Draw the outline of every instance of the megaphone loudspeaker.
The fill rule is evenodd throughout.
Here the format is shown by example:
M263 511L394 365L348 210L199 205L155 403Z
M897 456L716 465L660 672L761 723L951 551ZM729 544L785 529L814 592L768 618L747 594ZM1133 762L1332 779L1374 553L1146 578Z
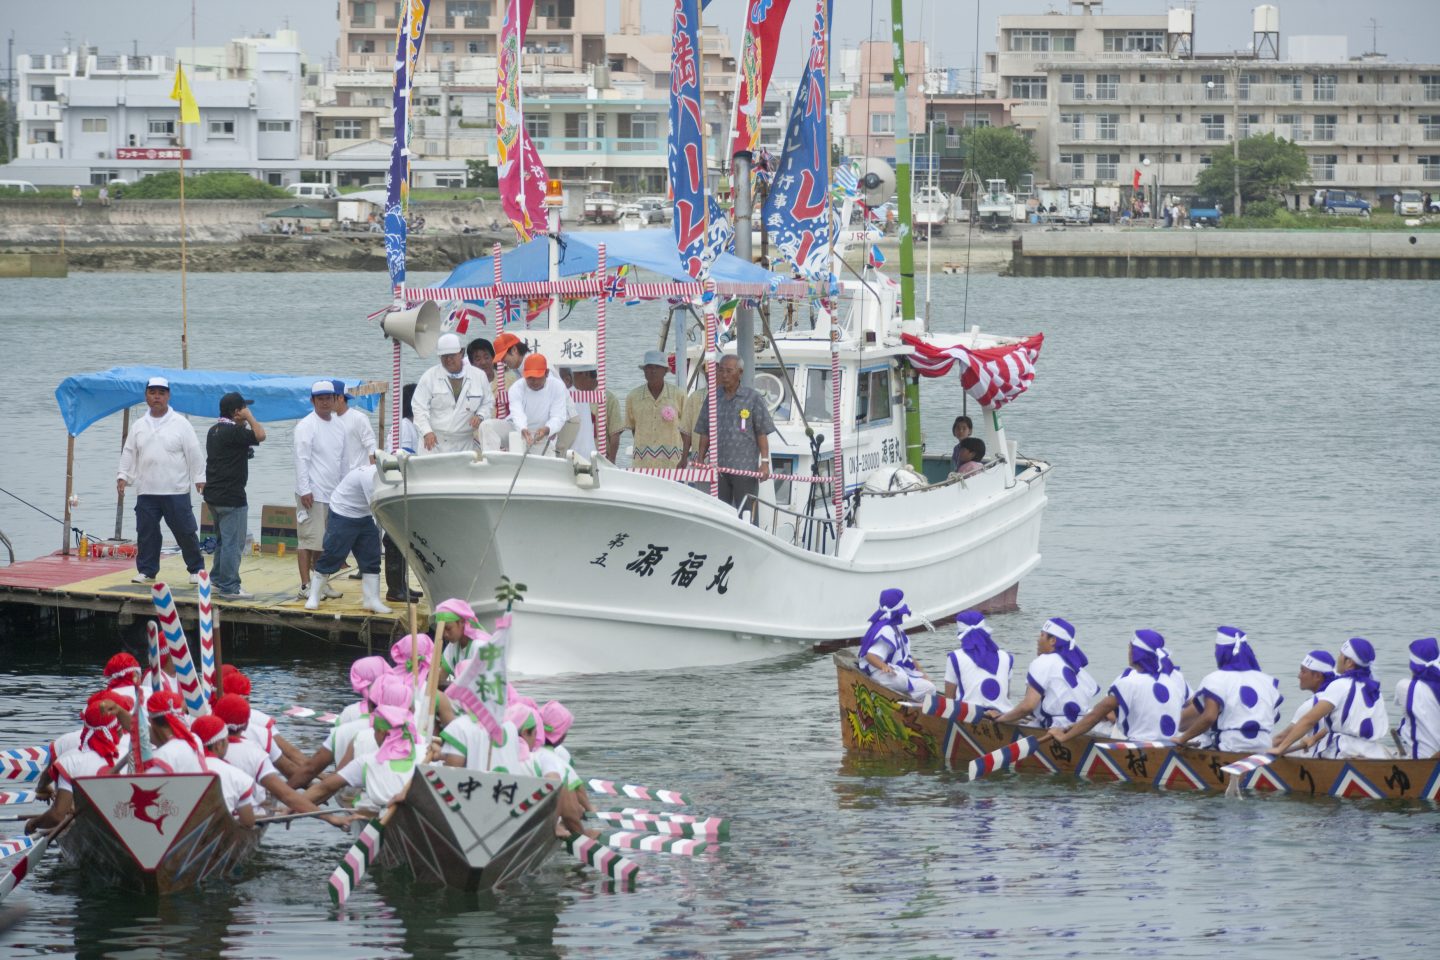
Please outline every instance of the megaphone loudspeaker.
M428 358L435 356L441 331L442 319L439 307L432 301L425 301L418 307L407 310L389 312L381 321L381 328L385 336L398 340L409 345L422 357Z
M866 205L874 207L885 203L895 191L896 177L893 168L885 161L875 158L871 158L866 162L865 171L859 182L862 196Z

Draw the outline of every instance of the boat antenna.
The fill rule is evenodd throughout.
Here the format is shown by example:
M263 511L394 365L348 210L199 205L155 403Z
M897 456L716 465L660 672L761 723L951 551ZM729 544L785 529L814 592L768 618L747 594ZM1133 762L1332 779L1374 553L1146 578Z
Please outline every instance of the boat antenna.
M967 238L965 268L965 277L962 304L962 329L968 329L968 303L972 266L973 240L975 221L978 217L978 205L981 185L978 175L971 164L971 154L967 149L966 154L967 168L960 187L963 209L963 194L966 181L973 176L975 188L970 214L967 218ZM978 69L980 18L980 0L975 0L975 45L973 53L972 70L972 115L977 112L979 94Z

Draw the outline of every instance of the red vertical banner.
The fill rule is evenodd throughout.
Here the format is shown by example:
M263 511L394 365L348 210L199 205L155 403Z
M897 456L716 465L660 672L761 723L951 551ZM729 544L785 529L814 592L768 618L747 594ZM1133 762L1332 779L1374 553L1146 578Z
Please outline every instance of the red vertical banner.
M544 204L546 174L537 152L525 129L521 85L521 60L526 30L535 0L502 0L496 84L496 140L497 174L502 206L522 242L547 229L548 217Z
M780 33L791 0L748 0L739 70L732 154L743 152L755 153L759 149L760 124L765 96L776 58Z

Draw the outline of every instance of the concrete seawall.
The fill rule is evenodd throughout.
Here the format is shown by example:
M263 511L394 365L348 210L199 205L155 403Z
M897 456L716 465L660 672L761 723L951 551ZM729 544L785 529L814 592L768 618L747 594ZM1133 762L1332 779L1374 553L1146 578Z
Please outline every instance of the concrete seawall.
M1114 231L1061 231L1027 234L1013 242L1011 274L1020 277L1168 277L1390 279L1440 279L1440 232L1335 231L1118 230Z

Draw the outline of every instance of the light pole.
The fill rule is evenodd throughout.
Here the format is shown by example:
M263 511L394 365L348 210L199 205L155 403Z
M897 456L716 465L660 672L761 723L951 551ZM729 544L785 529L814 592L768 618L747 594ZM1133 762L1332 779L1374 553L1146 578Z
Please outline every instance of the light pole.
M1237 219L1243 214L1240 183L1240 165L1239 106L1239 91L1238 87L1239 69L1237 61L1231 61L1231 68L1233 85L1232 90L1232 135L1233 203L1233 213Z

